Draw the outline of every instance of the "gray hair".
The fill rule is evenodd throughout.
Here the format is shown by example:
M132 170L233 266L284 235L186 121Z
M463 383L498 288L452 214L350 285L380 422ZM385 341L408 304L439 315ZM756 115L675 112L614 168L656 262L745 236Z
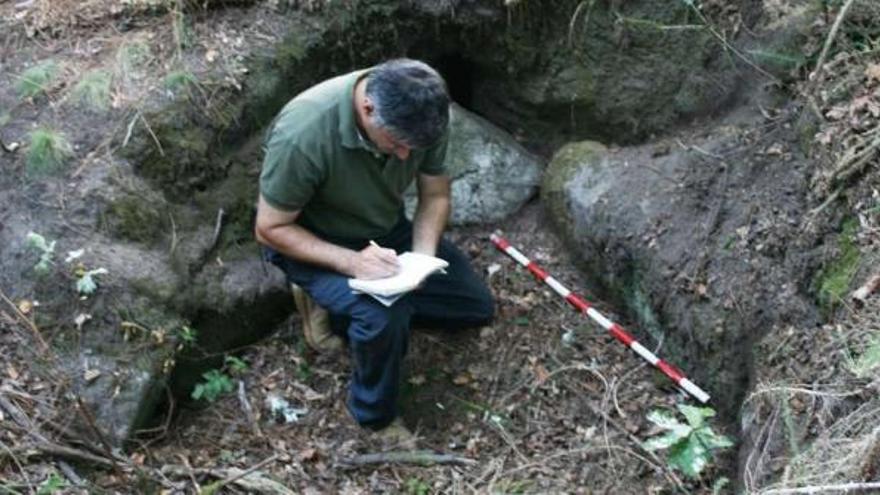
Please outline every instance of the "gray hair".
M388 61L376 66L370 71L365 90L375 109L375 124L389 133L396 139L413 148L426 148L435 143L443 134L448 126L449 116L449 98L444 80L433 68L423 62L410 59L402 58Z

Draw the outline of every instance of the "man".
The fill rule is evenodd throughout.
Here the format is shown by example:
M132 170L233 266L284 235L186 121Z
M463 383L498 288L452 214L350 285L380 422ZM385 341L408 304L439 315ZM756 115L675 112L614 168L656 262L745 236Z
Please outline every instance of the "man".
M474 327L489 323L495 310L490 293L459 250L441 238L450 210L450 183L444 169L448 133L449 99L443 78L425 63L408 59L399 59L327 80L298 95L284 107L267 134L255 234L270 261L283 269L292 284L307 343L319 350L337 349L344 345L334 330L347 336L353 367L347 407L359 425L400 437L409 436L399 419L397 408L401 361L406 353L411 326L443 328ZM420 288L387 307L364 295L353 294L348 285L348 278L374 279L393 275L398 268L396 252L411 251L440 257L449 262L446 275L433 275ZM418 204L412 224L403 215L403 192L415 179L418 187Z

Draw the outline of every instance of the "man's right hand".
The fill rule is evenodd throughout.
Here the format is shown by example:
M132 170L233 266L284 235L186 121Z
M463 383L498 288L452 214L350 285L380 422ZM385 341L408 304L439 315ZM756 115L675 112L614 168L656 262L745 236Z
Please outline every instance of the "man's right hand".
M396 252L392 249L384 248L370 244L366 246L363 250L359 251L351 258L349 272L353 277L363 279L378 279L392 276L398 273L400 268Z

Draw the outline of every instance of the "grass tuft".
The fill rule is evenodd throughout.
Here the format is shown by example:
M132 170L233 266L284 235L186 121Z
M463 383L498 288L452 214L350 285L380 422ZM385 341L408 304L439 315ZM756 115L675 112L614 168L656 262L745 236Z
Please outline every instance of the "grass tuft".
M151 54L149 45L141 41L135 41L133 42L125 42L118 50L116 54L117 76L124 75L137 70L140 66L144 65L149 61Z
M182 70L176 70L178 71L173 71L167 74L164 79L164 87L171 92L176 92L185 89L187 89L198 83L198 79L193 73Z
M32 98L46 92L58 71L58 66L56 62L50 59L42 62L28 69L18 76L18 81L16 88L20 98Z
M77 102L95 110L105 110L109 107L110 101L110 92L111 76L107 71L96 70L88 73L79 81L73 90L73 99Z
M27 160L27 170L30 175L42 175L54 172L62 168L65 161L73 155L72 147L62 134L46 127L42 127L30 133L30 145Z

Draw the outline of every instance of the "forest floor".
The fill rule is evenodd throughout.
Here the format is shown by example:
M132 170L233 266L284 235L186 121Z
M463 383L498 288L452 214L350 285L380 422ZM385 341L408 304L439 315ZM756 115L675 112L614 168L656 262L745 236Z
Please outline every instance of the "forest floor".
M495 226L454 229L449 237L473 257L475 267L485 274L498 303L498 319L489 327L453 333L415 330L405 365L407 372L401 405L405 422L418 436L420 448L455 457L462 465L356 465L364 454L382 452L380 442L353 422L344 406L350 367L347 357L313 355L302 343L299 319L296 314L268 340L240 351L247 368L234 372L235 390L200 409L177 411L127 453L118 470L89 473L90 493L118 492L164 489L171 493L196 492L247 469L257 468L249 475L225 482L231 494L254 489L255 478L269 476L298 493L352 493L397 491L406 493L547 492L663 493L683 489L703 491L709 488L672 472L661 458L643 449L640 442L661 431L645 419L646 411L670 408L684 396L663 377L487 241ZM0 350L6 357L4 391L40 425L41 413L53 403L51 380L32 374L28 361L33 359L30 329L3 307ZM586 284L558 239L549 231L540 204L532 203L502 228L509 241L563 283L596 304L607 317L616 319L614 312L580 290ZM22 491L62 480L57 460L41 459L37 450L19 451L14 447L27 444L28 431L13 427L4 432L3 444L15 454L5 466L6 489ZM283 399L296 414L288 420L270 410L269 401Z
M172 402L156 428L139 436L129 451L121 452L66 430L59 420L90 414L69 400L51 372L54 357L43 349L41 329L33 324L31 300L0 299L0 493L102 493L395 492L418 494L441 492L710 493L720 478L737 476L734 451L720 456L700 480L689 480L670 468L662 452L649 453L640 444L661 431L645 418L652 409L670 410L685 397L662 376L492 246L487 238L496 229L566 286L590 299L609 319L618 320L617 310L583 292L588 283L559 239L551 232L541 204L534 202L504 224L453 229L448 236L470 255L497 298L498 319L489 327L453 333L415 330L409 352L402 405L404 421L419 437L419 446L459 464L420 465L385 463L358 466L379 449L374 438L353 423L343 405L351 366L346 358L311 354L302 343L299 318L295 315L267 340L239 350L243 366L227 368L234 389L199 409L185 409ZM755 481L768 472L815 485L830 481L808 477L805 473L829 472L827 454L856 465L867 483L879 472L871 462L859 464L839 451L841 444L870 461L880 456L880 437L873 431L879 350L876 294L861 305L847 301L822 329L775 329L779 338L769 339L765 369L756 375L762 384L747 400L757 409L755 420L791 430L789 416L807 422L786 456L761 458L772 442L757 442L752 465ZM125 128L121 112L142 94L163 90L160 79L171 71L156 61L128 89L112 94L113 119L90 113L84 120L66 119L80 110L66 106L68 93L98 51L109 57L127 35L112 29L92 37L106 10L98 0L62 10L62 2L0 0L2 19L28 24L23 33L49 29L51 43L10 54L22 38L5 37L0 95L0 135L4 184L24 168L24 159L10 158L36 123L62 121L83 148L74 150L83 163L106 150L96 129ZM822 119L814 142L817 156L826 152L828 168L816 171L817 198L845 202L855 220L854 248L874 256L880 245L880 175L876 167L880 108L880 64L854 47L853 36L826 60L831 69L817 90L805 77L804 92L818 95L814 103ZM50 104L41 106L14 96L24 68L52 53L67 63L48 92ZM153 55L171 57L176 33L171 13L124 18L138 39L154 47ZM205 61L237 61L237 34L199 25ZM284 400L292 407L290 420L271 412L270 403ZM815 42L821 45L834 18L816 24ZM866 273L847 272L846 286L862 286ZM235 27L234 18L220 15L217 26ZM124 2L148 10L161 1ZM662 356L662 342L642 342ZM857 421L859 427L843 433L833 428L837 421L840 429ZM237 63L225 67L234 81ZM774 387L785 387L785 395L773 394Z

